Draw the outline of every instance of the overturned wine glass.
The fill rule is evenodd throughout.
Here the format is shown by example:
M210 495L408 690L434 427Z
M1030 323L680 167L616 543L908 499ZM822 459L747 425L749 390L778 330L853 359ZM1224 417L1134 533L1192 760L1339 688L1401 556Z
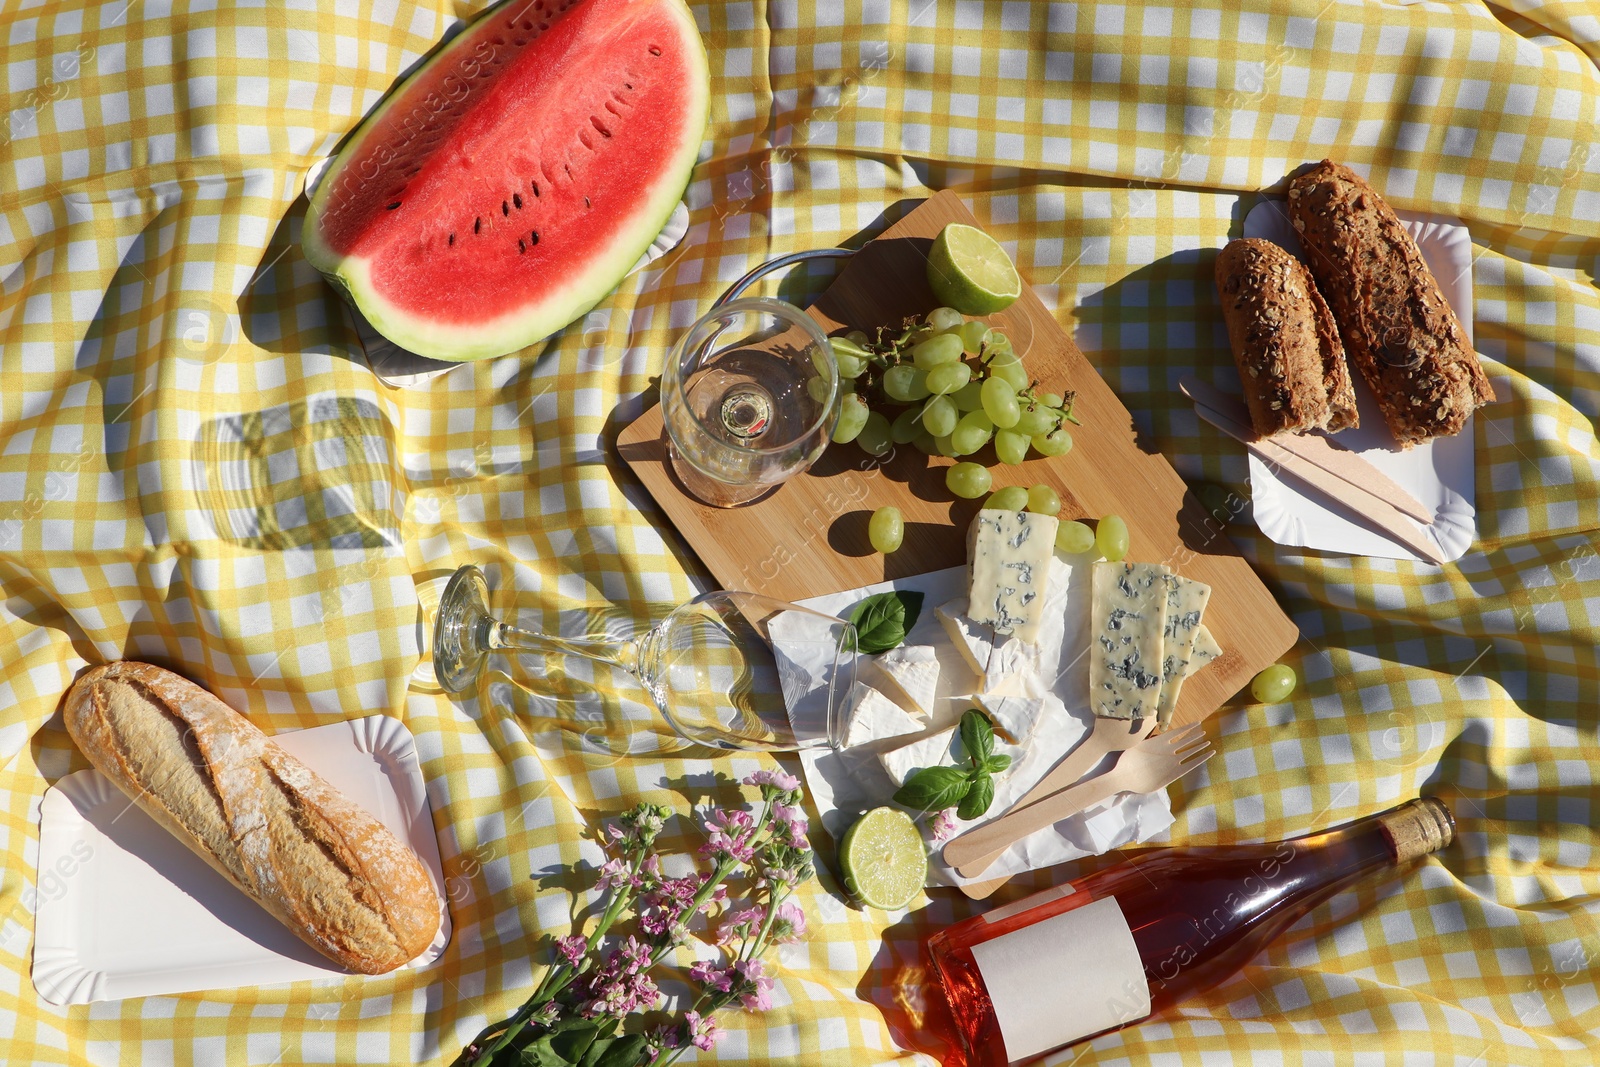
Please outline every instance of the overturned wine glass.
M855 629L844 620L758 594L724 591L707 592L678 607L636 639L620 640L606 636L556 637L506 623L490 612L488 584L481 569L470 564L457 569L441 594L432 632L433 672L438 685L451 694L464 692L482 677L490 652L523 652L584 658L617 667L634 676L673 731L686 742L725 750L784 751L838 746L842 731L842 701L854 678Z

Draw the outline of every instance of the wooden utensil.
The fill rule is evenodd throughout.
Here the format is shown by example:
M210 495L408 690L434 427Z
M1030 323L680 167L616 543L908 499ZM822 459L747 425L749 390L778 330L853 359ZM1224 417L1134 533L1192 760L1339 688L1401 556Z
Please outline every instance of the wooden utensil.
M1136 720L1096 717L1092 731L1075 748L1027 793L1011 806L1007 814L1018 811L1076 783L1108 753L1132 748L1149 736L1156 724L1155 715Z
M968 879L981 875L1003 851L1019 840L1121 792L1147 793L1163 788L1215 754L1208 739L1203 736L1200 723L1149 738L1122 754L1113 770L1065 790L1019 811L1015 811L957 837L944 847L943 861Z
M1376 496L1399 511L1425 525L1433 524L1435 516L1422 502L1357 453L1338 447L1324 437L1312 434L1282 434L1270 438L1273 444L1336 476L1361 493ZM1203 405L1243 426L1252 426L1248 409L1239 398L1189 376L1180 381L1180 389L1198 405ZM1252 439L1259 440L1252 432Z

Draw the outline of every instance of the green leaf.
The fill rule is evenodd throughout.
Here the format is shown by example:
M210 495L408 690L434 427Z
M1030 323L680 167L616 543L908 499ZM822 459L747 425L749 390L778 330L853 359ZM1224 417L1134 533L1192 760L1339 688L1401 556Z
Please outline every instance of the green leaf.
M964 821L978 818L987 812L993 802L995 789L992 776L986 773L971 781L969 790L960 802L957 813Z
M981 765L981 773L996 774L1009 768L1012 762L1012 756L1003 753L989 756Z
M960 725L960 734L963 745L973 766L980 768L993 752L994 736L993 729L988 720L980 711L973 709L964 713Z
M522 1053L522 1061L525 1067L579 1067L591 1048L601 1037L602 1033L614 1033L617 1027L617 1020L605 1017L586 1019L576 1016L569 1016L554 1023L550 1030L527 1046Z
M855 628L857 644L854 650L869 654L880 654L900 645L918 618L924 597L920 592L893 590L865 598L852 613L849 620Z
M907 807L924 811L936 811L958 804L967 793L970 784L965 773L957 767L928 767L918 771L908 779L893 796L894 801Z
M634 1034L606 1040L610 1043L600 1054L596 1055L594 1050L599 1047L600 1041L591 1047L590 1054L585 1057L580 1067L636 1067L643 1062L648 1043L644 1034Z

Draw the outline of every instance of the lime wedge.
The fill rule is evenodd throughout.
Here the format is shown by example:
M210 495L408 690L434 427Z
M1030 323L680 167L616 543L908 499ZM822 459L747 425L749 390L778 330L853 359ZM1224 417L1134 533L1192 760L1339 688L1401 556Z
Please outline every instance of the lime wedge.
M885 910L897 910L908 905L921 891L927 876L927 857L921 834L910 817L897 809L880 807L865 814L844 834L839 851L839 860L847 890L863 904Z
M1003 310L1016 300L1021 291L1021 279L1004 249L992 237L977 228L959 223L945 225L933 245L927 263L927 278L940 303L969 316L983 316Z

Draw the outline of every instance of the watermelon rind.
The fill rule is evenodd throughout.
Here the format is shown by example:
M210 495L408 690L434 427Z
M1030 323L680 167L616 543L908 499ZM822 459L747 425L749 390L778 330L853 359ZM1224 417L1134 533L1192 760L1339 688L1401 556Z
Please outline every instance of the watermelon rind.
M494 32L494 15L513 0L504 0L488 9L392 90L346 141L321 178L310 201L302 233L303 254L386 339L413 353L446 362L469 362L512 354L556 333L603 301L641 258L670 219L691 179L709 115L709 65L694 17L681 0L649 0L673 14L681 29L683 61L691 65L691 81L699 91L691 98L678 149L652 180L645 203L637 210L637 224L616 231L607 247L589 249L582 264L572 264L570 281L536 305L486 321L446 323L414 315L381 294L372 283L368 258L338 252L325 241L320 222L342 166L359 155L360 149L386 112L408 100L408 88L429 78L440 64L451 62L456 48L472 48L478 38Z

